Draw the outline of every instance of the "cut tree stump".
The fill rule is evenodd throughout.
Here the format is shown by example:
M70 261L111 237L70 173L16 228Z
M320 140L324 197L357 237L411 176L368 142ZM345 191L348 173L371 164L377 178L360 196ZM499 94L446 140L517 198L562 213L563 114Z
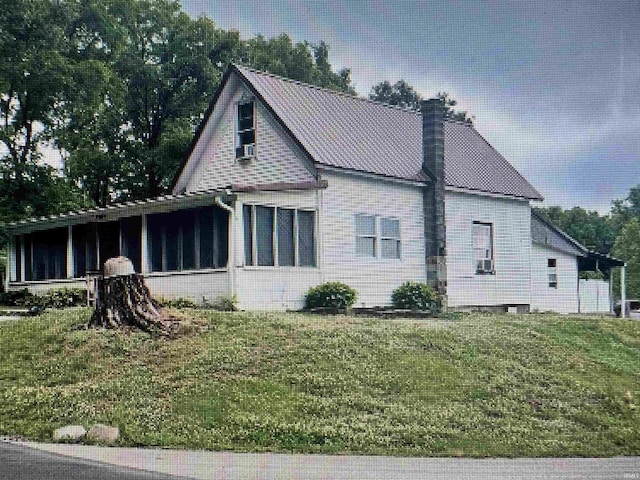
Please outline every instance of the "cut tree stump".
M158 303L152 298L149 290L145 284L142 275L135 273L131 261L125 257L116 257L106 261L104 267L104 278L98 278L97 286L96 306L88 325L92 327L114 328L133 327L149 332L155 332L169 335L171 333L172 325L174 319L164 316Z

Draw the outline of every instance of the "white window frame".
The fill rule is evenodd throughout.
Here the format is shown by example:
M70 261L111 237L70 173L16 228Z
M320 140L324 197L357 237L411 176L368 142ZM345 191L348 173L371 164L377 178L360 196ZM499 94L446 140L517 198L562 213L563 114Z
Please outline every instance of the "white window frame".
M251 208L251 230L252 264L246 264L246 252L244 252L243 264L246 267L265 269L281 268L318 268L318 244L317 240L318 230L318 215L317 210L308 208L301 208L290 206L281 206L247 203L242 205ZM273 227L272 244L274 265L258 265L257 229L256 228L257 222L256 207L261 207L273 209ZM293 229L293 247L294 265L287 265L283 266L279 265L279 261L278 214L278 209L289 210L294 210ZM299 230L298 211L313 213L314 217L314 227L313 242L314 252L313 261L314 265L300 265L299 244ZM243 218L243 246L246 233L244 230L245 223Z
M235 113L235 148L243 147L243 145L254 145L254 149L257 142L256 115L256 103L254 98L248 99L242 99L236 104ZM251 103L252 107L252 127L241 130L240 125L240 117L239 119L240 107ZM241 144L241 136L242 134L250 131L254 131L254 140L253 144Z
M360 258L371 258L383 260L397 261L402 259L402 241L401 222L399 218L395 217L389 217L364 213L356 213L354 216L354 222L355 242L354 246L356 256ZM374 219L374 230L373 235L366 235L358 234L358 217L366 217ZM358 238L368 238L374 240L374 250L373 255L367 255L359 253L357 248ZM398 257L385 257L382 253L382 240L392 240L397 242L398 248L397 247ZM382 220L398 222L398 237L382 235Z
M495 265L494 242L495 235L494 230L494 224L489 222L477 221L473 221L472 226L472 246L473 252L475 273L480 275L485 274L495 274ZM488 251L488 256L484 255L481 259L476 253L478 249L475 244L475 227L481 227L488 228L489 236L488 240L489 242L489 248L483 250ZM484 263L487 261L491 261L491 269L481 268L480 265L480 261Z

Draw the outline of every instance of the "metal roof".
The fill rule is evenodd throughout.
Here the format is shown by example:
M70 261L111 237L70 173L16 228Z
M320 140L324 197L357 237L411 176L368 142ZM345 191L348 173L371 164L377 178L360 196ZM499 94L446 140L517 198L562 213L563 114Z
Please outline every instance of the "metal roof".
M324 89L234 64L231 69L239 74L314 161L321 165L347 169L414 181L428 181L422 168L422 118L419 112L387 105L339 92ZM445 143L445 184L452 187L538 200L543 198L503 156L499 153L470 125L447 120L444 125Z

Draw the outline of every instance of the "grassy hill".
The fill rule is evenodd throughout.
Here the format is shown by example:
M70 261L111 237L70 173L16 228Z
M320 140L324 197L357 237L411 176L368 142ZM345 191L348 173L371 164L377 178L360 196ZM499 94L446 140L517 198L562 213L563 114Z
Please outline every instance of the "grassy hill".
M121 427L122 444L249 451L272 451L409 455L510 456L601 456L640 455L640 322L611 319L564 317L552 315L503 316L472 314L449 320L387 320L283 314L222 313L199 310L185 311L209 327L206 331L168 340L142 334L78 329L91 314L87 308L48 312L40 318L0 323L0 434L15 434L38 440L50 440L53 428L68 424L107 423Z

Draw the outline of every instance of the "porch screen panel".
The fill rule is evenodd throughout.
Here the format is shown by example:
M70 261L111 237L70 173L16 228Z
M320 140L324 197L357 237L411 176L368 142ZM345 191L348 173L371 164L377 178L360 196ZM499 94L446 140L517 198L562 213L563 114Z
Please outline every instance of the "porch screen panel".
M15 267L14 274L12 271L11 281L20 281L24 280L21 269L22 262L21 261L21 253L22 251L21 238L19 235L15 235L13 244L14 246L14 261Z
M196 226L195 217L197 211L196 209L183 211L180 219L182 238L182 262L180 266L182 270L194 269L196 268L195 259L196 261L195 250L195 224Z
M214 236L213 240L214 250L214 266L217 268L222 268L227 266L228 260L229 238L229 214L225 211L219 208L213 208L214 228Z
M104 264L108 259L116 257L120 255L120 221L110 221L97 224L99 241L99 269L103 268Z
M33 233L33 251L32 276L33 280L61 279L67 276L66 268L67 238L67 227Z
M295 262L294 249L294 210L278 208L277 213L278 256L278 264L281 266L294 266Z
M169 271L179 270L181 250L180 239L180 212L171 212L173 213L163 215L163 222L165 230L165 259L166 265L164 270Z
M142 220L140 216L128 217L120 219L120 226L122 237L122 255L128 258L132 261L135 271L139 273L141 272L141 232Z
M149 254L151 271L155 272L163 270L162 265L162 230L161 215L149 215L147 218L147 230L148 250Z
M259 266L274 266L273 232L274 222L274 209L270 207L255 206L256 218L256 230L257 258Z
M314 239L315 235L315 217L314 212L306 211L298 211L298 262L300 266L316 266L315 256L315 243Z
M200 268L210 268L214 267L214 253L213 249L214 227L214 222L213 207L204 207L198 211L200 232Z
M32 235L27 233L23 238L24 243L25 255L25 280L29 281L33 280L33 264Z
M244 239L245 261L245 265L253 265L253 242L252 233L253 229L252 226L252 207L249 205L243 205L243 219Z
M81 277L86 275L87 269L93 270L95 266L92 268L87 265L87 257L88 225L74 225L72 228L74 267L73 277ZM94 238L94 244L95 242L95 236Z

